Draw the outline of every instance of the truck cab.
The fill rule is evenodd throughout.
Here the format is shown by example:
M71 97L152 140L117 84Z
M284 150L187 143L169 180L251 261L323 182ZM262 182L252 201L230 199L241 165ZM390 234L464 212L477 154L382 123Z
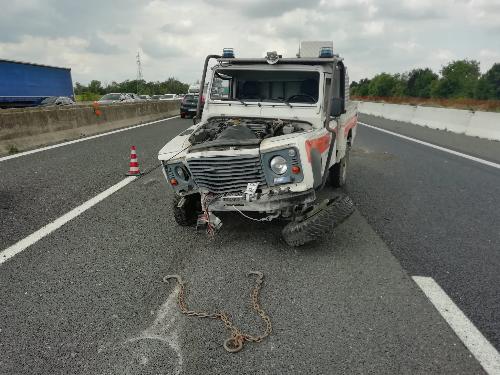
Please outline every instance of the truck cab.
M269 52L265 58L236 58L232 50L226 48L221 56L208 56L201 85L204 85L209 58L215 58L216 63L211 69L208 89L200 121L166 144L159 153L167 181L175 192L174 213L178 224L187 225L202 221L217 228L220 223L214 213L221 211L236 211L248 217L248 213L254 213L268 220L280 217L298 221L308 212L315 209L317 194L327 182L338 187L345 183L349 150L356 136L357 106L349 100L347 68L340 57L334 54L331 45L324 43L314 56L302 56L284 58L275 52Z

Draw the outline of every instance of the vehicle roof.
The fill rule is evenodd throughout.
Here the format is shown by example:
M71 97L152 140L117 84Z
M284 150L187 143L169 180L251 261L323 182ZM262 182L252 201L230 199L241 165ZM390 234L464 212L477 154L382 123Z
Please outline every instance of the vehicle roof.
M290 64L307 65L331 65L336 62L342 61L342 58L334 55L334 57L330 58L280 58L274 65ZM220 57L222 58L218 58L219 63L227 63L231 65L241 65L260 64L264 64L269 65L265 58L224 58Z
M25 62L13 60L4 59L0 58L0 62L14 63L19 64L36 66L52 68L59 69L67 70L71 70L71 68L62 67L47 65L36 63Z

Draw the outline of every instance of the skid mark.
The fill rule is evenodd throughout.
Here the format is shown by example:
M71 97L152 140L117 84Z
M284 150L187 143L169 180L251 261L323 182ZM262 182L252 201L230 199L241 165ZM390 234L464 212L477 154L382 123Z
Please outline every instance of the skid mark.
M177 322L180 315L177 305L178 286L176 287L169 296L165 302L160 306L155 319L152 324L137 336L126 340L123 345L130 345L142 341L154 341L169 346L177 356L172 374L178 375L182 372L183 364L183 358L181 348L179 343L178 326ZM140 364L145 366L150 363L150 359L147 354L147 345L145 351L143 347L134 349L136 357L140 359ZM152 351L155 346L152 346Z

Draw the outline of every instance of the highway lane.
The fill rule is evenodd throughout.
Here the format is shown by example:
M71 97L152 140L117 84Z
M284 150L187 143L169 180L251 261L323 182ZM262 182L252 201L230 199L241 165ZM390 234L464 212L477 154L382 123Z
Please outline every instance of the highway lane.
M224 231L212 241L192 228L178 228L169 212L170 192L157 168L150 174L130 184L0 266L0 352L4 353L0 362L0 373L133 373L230 373L236 369L242 373L346 373L483 373L480 367L361 215L357 213L324 240L301 249L289 249L279 239L281 223L257 224L233 215L223 215ZM253 282L244 275L253 268L263 271L266 276L261 305L270 313L274 328L272 336L260 344L248 344L239 355L227 355L220 345L228 335L219 322L207 322L181 316L175 304L174 286L160 281L166 273L181 273L188 283L188 302L195 308L229 311L241 327L252 332L259 331L260 322L248 308L248 294ZM169 136L163 126L141 128L131 140L143 147L151 159ZM122 171L127 162L128 144L123 139L110 136L106 143L109 149L126 149L125 157L116 151L117 161L109 161L109 182L101 191L123 178ZM89 158L103 146L89 141L86 148L65 151L77 158ZM71 208L81 203L79 195L69 195L65 204ZM179 131L190 125L189 120L173 120ZM83 175L91 176L94 164L82 165ZM45 205L42 200L30 206L34 210Z
M410 275L432 276L496 348L500 347L500 170L364 127L360 126L357 141L351 156L350 177L347 190L356 203L359 210L382 238ZM488 144L482 149L469 150L477 143L472 141L468 146L466 136L459 146L460 151L488 158L492 161L500 160L500 149L497 142L482 141ZM399 123L400 132L431 143L438 138L427 129L422 130ZM362 115L362 121L394 131L394 122Z
M357 213L322 241L298 250L288 248L279 238L281 223L253 223L234 215L223 215L224 229L213 241L191 228L178 228L169 212L168 202L172 195L164 185L162 172L156 171L129 185L2 265L0 279L3 287L0 291L1 351L0 373L80 374L156 374L297 373L425 373L458 374L483 373L481 368L362 217ZM266 275L261 300L273 323L273 335L259 344L247 344L241 353L234 356L223 351L222 344L228 334L220 322L185 317L178 312L175 285L162 283L162 277L171 273L180 273L188 284L188 303L195 309L229 312L239 327L254 334L262 331L262 323L249 308L249 292L254 282L245 275L249 270L261 270Z
M133 129L46 151L0 162L0 247L4 248L16 242L121 180L128 169L131 145L137 146L140 165L142 170L146 170L158 164L157 152L166 139L170 139L187 127L189 123L175 118L162 122L139 128Z

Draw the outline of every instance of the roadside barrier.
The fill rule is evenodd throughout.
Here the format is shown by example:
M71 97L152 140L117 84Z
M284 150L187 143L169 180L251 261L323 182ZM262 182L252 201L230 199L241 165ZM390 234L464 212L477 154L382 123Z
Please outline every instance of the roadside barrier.
M136 146L131 146L130 153L130 157L129 170L126 174L127 176L140 175L139 164L136 151Z
M110 104L90 103L86 105L77 105L58 107L42 107L7 109L0 110L0 155L9 153L9 149L21 151L53 143L75 139L99 133L166 118L179 114L180 101L174 101L154 101Z
M454 133L500 141L500 113L490 112L464 110L445 108L381 103L367 102L358 102L358 112L366 114L381 117L392 120L410 123L435 129L449 131Z

